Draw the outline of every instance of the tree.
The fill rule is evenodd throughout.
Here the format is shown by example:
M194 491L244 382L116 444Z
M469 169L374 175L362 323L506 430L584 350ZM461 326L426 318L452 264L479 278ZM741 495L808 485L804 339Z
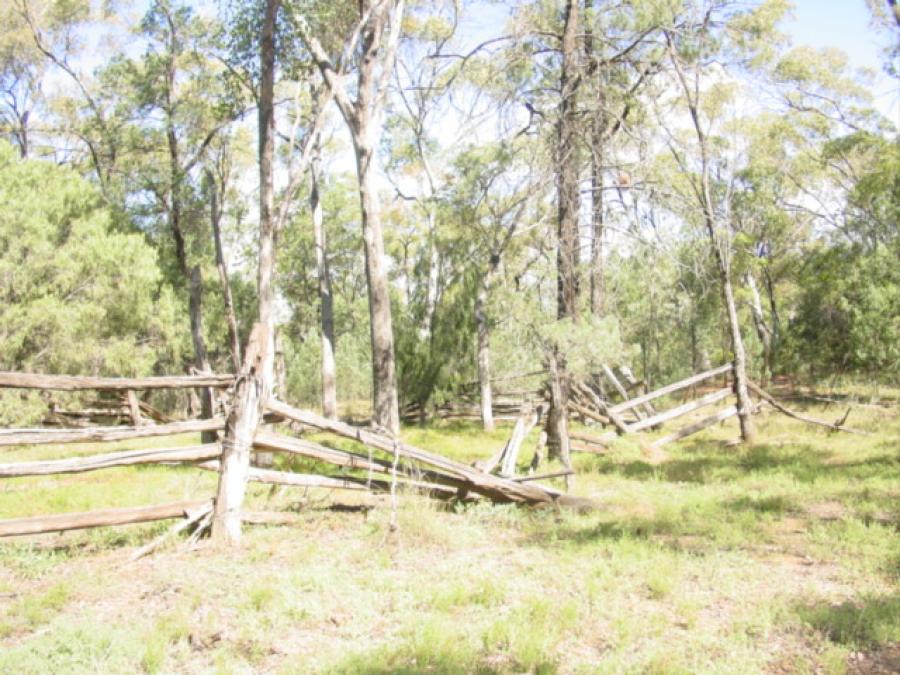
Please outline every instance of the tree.
M389 285L385 259L382 217L375 181L375 160L376 140L384 99L398 44L405 0L363 0L359 6L361 29L359 33L360 47L355 98L351 98L341 78L342 62L334 62L319 39L314 36L305 18L296 14L299 33L314 59L350 131L355 153L361 206L364 249L368 287L373 378L373 421L393 433L399 433L399 408ZM357 41L355 32L348 43L352 45Z
M0 276L4 281L0 288L0 369L63 373L131 376L151 374L177 356L182 341L176 327L173 298L163 286L160 292L161 275L154 250L137 234L118 233L97 189L69 169L38 160L22 160L9 144L0 141ZM17 397L0 398L0 417L19 426L30 411L23 411ZM42 412L32 406L31 414Z

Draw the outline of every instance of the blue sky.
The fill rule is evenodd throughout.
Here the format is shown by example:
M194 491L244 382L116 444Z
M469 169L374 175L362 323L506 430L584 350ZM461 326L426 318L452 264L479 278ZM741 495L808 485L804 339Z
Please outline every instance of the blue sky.
M795 5L794 18L783 27L790 34L795 45L807 45L815 47L835 47L845 52L854 66L872 69L877 75L872 93L875 98L876 107L900 127L900 95L896 83L883 73L883 50L889 38L877 32L871 25L870 14L865 0L793 0Z

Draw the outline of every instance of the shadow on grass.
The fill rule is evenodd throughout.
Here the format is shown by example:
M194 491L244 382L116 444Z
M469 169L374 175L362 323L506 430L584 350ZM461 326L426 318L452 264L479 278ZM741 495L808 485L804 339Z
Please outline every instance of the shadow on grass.
M596 470L608 473L618 473L629 479L705 484L726 482L743 477L750 473L785 473L802 483L811 483L823 477L843 477L855 479L884 476L887 470L900 474L900 461L895 454L878 455L857 462L833 463L828 461L833 457L832 453L819 450L808 444L791 446L790 450L765 444L758 445L746 451L737 450L727 451L708 442L698 441L682 447L685 456L655 465L642 461L633 461L619 464L610 459L596 465Z
M846 602L839 604L815 603L797 603L794 607L794 612L802 622L827 636L834 643L856 648L866 648L900 641L900 594L882 596L869 596L858 602Z

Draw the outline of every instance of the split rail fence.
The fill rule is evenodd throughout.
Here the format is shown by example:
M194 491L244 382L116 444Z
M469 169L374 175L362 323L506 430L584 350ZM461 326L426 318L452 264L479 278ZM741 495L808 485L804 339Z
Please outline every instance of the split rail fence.
M414 446L373 429L358 427L271 399L266 402L263 422L255 432L252 451L288 453L333 467L332 473L301 473L251 466L248 480L266 484L385 493L404 488L439 499L473 500L477 499L533 505L550 504L592 509L598 505L538 481L571 475L571 469L535 475L547 433L542 433L527 475L517 475L519 459L526 436L542 421L547 404L529 402L518 414L509 440L492 456L472 466ZM219 414L209 419L170 420L160 416L148 421L131 405L133 424L126 426L89 426L74 428L0 428L0 449L27 445L116 442L144 438L160 438L187 433L206 433L216 440L191 446L130 449L58 459L0 463L0 479L77 473L144 464L181 465L219 473L225 426L236 381L233 375L202 374L186 376L134 378L104 378L0 372L0 388L69 391L119 392L134 403L137 390L206 388L218 391ZM608 367L602 373L622 401L614 402L598 380L573 383L570 388L570 414L608 428L603 433L570 432L571 450L604 454L614 438L654 429L706 407L719 406L711 414L649 441L648 447L656 449L737 415L732 388L732 367L728 363L649 392L629 397L628 389L638 389L633 381L623 384ZM161 504L0 520L0 537L34 534L171 519L183 519L163 537L196 525L195 535L210 525L213 514L213 497ZM838 430L861 433L842 425L846 418L832 424L789 410L757 386L750 385L759 400L792 417ZM302 436L308 432L346 438L364 447L365 453L334 448ZM240 514L244 523L288 523L290 513L244 511ZM691 390L687 400L660 412L654 408L664 396ZM269 424L287 422L301 437L275 431ZM721 376L723 385L699 392L697 386ZM159 544L157 540L137 552L140 556Z

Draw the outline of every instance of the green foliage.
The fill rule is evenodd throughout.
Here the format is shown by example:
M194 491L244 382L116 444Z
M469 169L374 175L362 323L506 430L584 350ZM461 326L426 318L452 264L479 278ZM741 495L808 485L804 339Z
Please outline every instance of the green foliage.
M160 289L160 275L154 252L139 235L114 232L107 212L96 190L70 170L39 161L18 159L9 144L0 144L0 326L0 362L2 369L83 374L140 375L152 372L157 362L178 353L179 337L172 315L172 294Z
M796 366L806 364L816 373L859 371L887 379L895 378L900 371L900 273L895 252L883 247L873 252L865 252L858 247L839 246L820 250L810 255L804 268L796 316L789 326L790 351Z

